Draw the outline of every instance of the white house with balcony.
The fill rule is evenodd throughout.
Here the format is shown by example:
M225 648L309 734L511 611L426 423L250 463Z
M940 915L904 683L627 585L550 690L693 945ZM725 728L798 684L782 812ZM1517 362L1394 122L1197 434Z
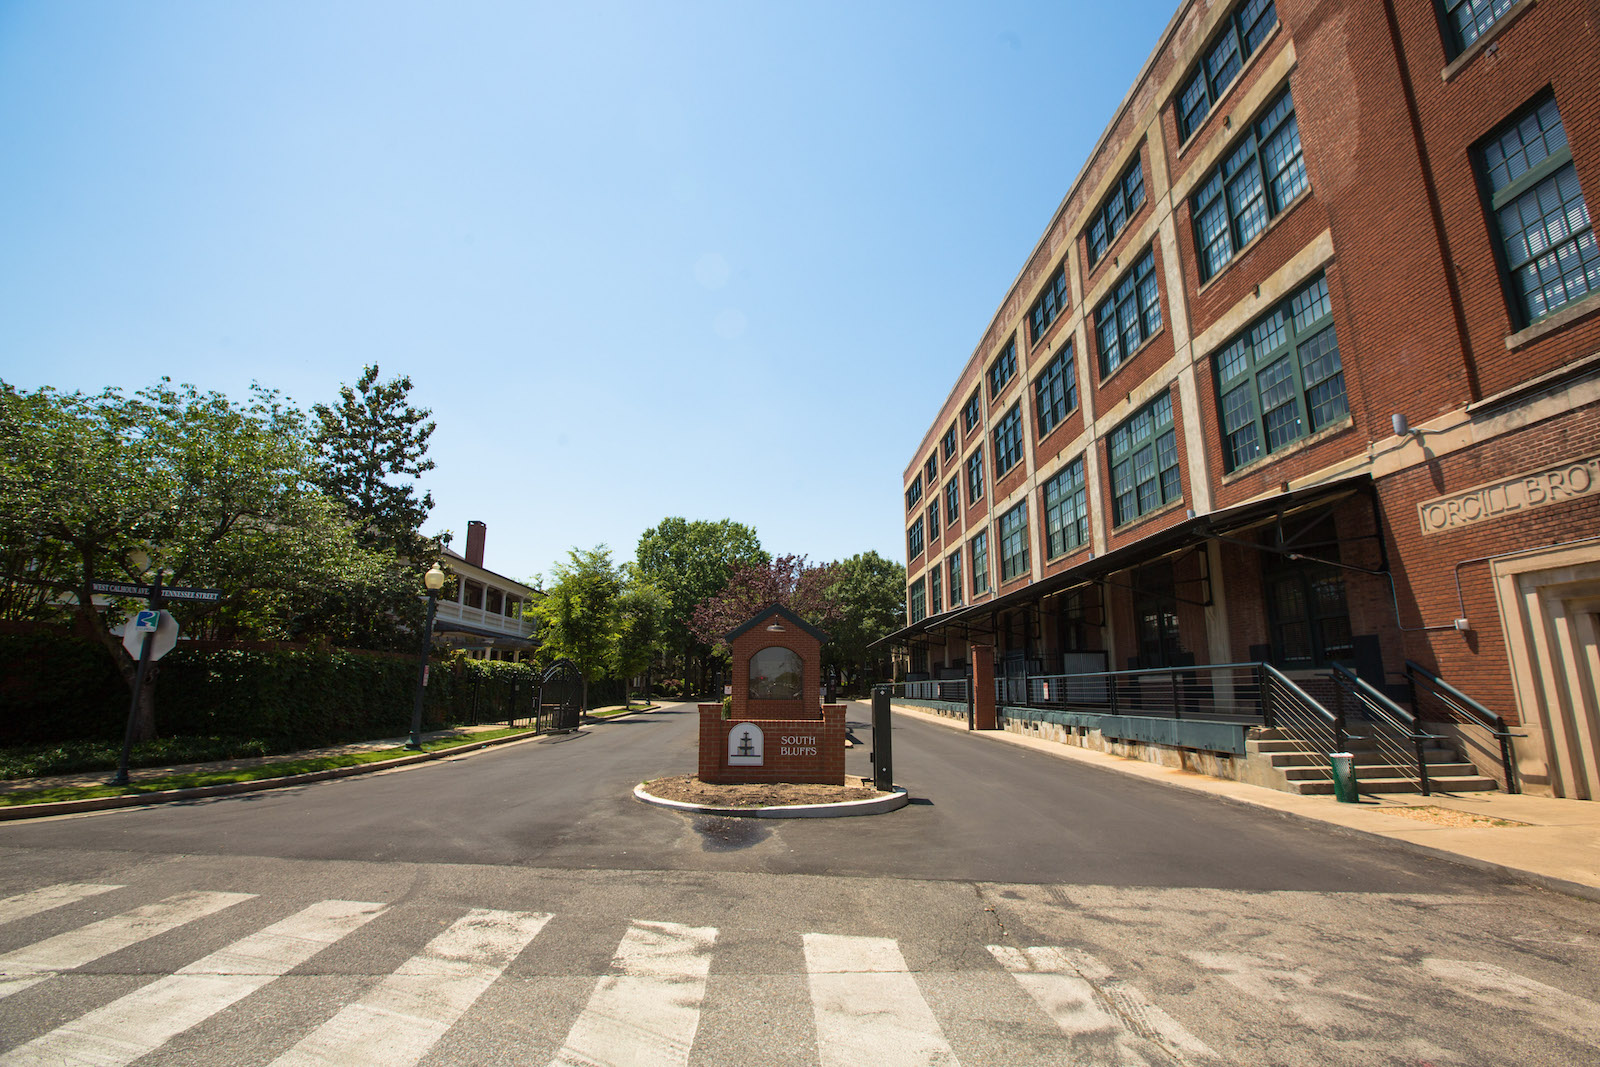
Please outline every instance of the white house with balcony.
M472 658L515 661L528 658L536 645L533 620L524 616L524 608L533 600L543 595L540 591L483 567L486 524L475 520L468 523L466 550L464 556L444 548L442 567L457 579L454 600L442 596L437 606L432 638L437 646L464 649Z

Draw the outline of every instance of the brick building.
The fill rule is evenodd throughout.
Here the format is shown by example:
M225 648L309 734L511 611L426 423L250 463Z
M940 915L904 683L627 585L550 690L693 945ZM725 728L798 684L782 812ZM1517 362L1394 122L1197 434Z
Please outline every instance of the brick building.
M1600 800L1600 256L1586 203L1600 194L1600 5L1590 0L1192 0L1179 7L970 356L904 472L909 625L894 638L910 651L911 678L961 677L973 644L994 644L1000 672L1042 674L1263 660L1308 680L1337 662L1402 700L1409 659L1520 725L1517 759L1527 791Z

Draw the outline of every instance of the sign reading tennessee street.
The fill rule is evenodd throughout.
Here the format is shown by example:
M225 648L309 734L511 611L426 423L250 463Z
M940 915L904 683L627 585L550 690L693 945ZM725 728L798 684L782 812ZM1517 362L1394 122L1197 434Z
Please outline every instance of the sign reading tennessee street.
M170 586L163 586L160 591L162 599L172 601L213 602L221 599L223 591L215 589L193 588ZM154 591L153 586L114 582L96 581L91 583L92 592L104 595L149 599Z

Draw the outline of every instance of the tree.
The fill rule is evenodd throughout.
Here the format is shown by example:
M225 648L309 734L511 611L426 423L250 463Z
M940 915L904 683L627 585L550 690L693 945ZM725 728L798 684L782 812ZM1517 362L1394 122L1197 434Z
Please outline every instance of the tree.
M639 577L659 590L667 598L666 641L669 646L683 651L685 681L690 673L690 662L699 646L709 653L709 644L701 646L691 630L691 619L697 606L724 590L735 569L743 565L770 562L770 557L762 548L754 529L726 518L716 522L669 517L641 535L636 552L636 566Z
M572 660L582 678L581 707L588 708L588 685L591 677L602 673L615 661L619 627L618 604L622 584L619 572L612 562L610 550L603 544L589 550L570 549L568 562L554 564L554 580L545 586L543 598L533 608L540 622L541 659L547 661L563 657Z
M613 667L617 676L624 681L648 670L658 654L664 651L665 621L668 608L666 597L652 586L626 573L631 569L624 566L625 582L618 598L618 625ZM647 678L645 700L649 699Z
M432 509L431 494L416 495L416 480L436 465L427 456L427 444L435 428L428 411L410 405L411 380L406 375L380 383L378 364L366 366L355 386L342 385L337 405L313 405L314 431L311 441L319 467L318 482L327 495L341 502L362 546L388 557L392 563L369 584L349 584L327 596L306 626L324 633L340 645L371 648L408 649L415 639L415 607L424 572L441 555L441 540L419 532Z
M11 555L42 562L27 578L48 588L55 602L68 604L79 632L104 646L132 689L137 668L109 627L141 603L122 600L103 613L95 604L92 584L100 579L144 584L160 572L167 584L219 588L225 595L212 605L176 603L169 607L185 631L283 638L294 635L295 622L330 590L377 579L383 560L358 545L340 507L318 489L303 416L275 392L253 385L246 404L165 380L128 398L115 389L92 395L60 393L47 387L27 393L0 381L0 534ZM154 670L136 697L135 739L155 736Z
M903 565L869 550L834 564L827 594L836 609L836 621L829 630L831 639L824 651L824 659L838 667L843 685L860 684L863 672L887 658L882 654L874 655L866 646L903 627L905 620L904 592L906 572Z
M837 618L837 610L826 593L833 579L831 565L811 566L804 556L784 555L765 563L747 564L736 569L723 590L698 606L691 619L691 630L698 641L722 649L724 635L773 602L783 605L818 628L827 629Z

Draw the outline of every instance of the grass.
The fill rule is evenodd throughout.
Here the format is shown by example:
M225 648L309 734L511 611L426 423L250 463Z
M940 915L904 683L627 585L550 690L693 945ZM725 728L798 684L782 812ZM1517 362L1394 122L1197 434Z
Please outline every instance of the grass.
M263 780L379 762L411 753L404 746L390 749L272 762L253 767L214 772L171 775L135 782L125 786L99 785L21 791L0 795L0 807L108 797ZM534 733L526 729L500 729L437 739L423 742L422 752L437 751L504 737Z
M114 769L120 759L121 741L81 740L0 749L0 779L14 779ZM270 756L291 750L283 743L257 738L187 736L157 739L135 744L130 755L129 767L144 767Z

